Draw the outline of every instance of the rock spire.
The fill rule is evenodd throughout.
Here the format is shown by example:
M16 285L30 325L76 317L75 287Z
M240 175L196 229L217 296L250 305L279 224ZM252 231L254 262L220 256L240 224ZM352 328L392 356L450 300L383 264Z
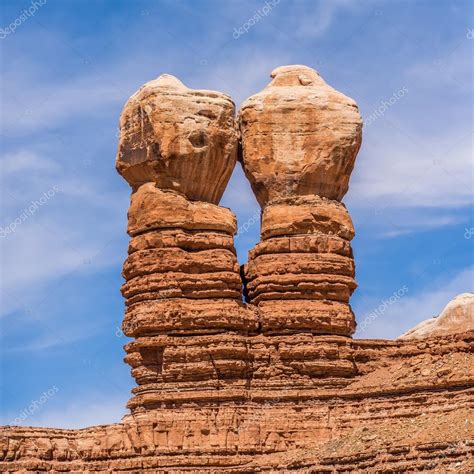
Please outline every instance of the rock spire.
M279 67L270 74L273 79L264 90L246 100L240 109L240 124L243 154L242 159L243 168L262 207L261 242L249 253L249 261L245 268L247 300L259 308L263 332L274 333L307 331L313 333L351 335L355 328L354 316L349 305L349 297L356 287L353 258L350 242L354 235L353 225L346 208L340 201L348 189L349 178L361 143L362 121L355 102L328 85L315 70L305 66L294 65Z

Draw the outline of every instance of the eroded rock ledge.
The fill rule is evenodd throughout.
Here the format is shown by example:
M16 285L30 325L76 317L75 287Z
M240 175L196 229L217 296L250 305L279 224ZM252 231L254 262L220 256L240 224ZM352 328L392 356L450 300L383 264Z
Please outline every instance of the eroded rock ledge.
M183 362L190 341L165 345L169 353L165 378L173 381L162 384L161 400L154 398L146 409L125 417L121 423L78 430L12 427L4 428L0 439L1 467L3 472L36 472L44 470L75 472L209 472L365 472L472 472L474 444L471 412L474 390L473 333L410 342L365 340L305 335L297 338L253 336L250 350L262 355L249 367L261 376L230 380L224 370L210 368L215 378L205 387L198 385L207 363ZM201 336L196 343L201 351L216 354L217 341L211 346L207 340L213 336ZM339 370L330 374L324 364L317 367L318 360L331 361ZM223 346L236 344L232 337L218 336ZM272 364L263 362L272 353Z

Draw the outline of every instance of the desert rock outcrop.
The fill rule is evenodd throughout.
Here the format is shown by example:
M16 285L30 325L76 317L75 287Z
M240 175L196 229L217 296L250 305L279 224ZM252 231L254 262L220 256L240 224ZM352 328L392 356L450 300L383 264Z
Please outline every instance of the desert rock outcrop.
M355 102L326 85L316 72L304 66L285 66L274 71L271 85L242 105L241 122L244 167L263 209L260 242L249 252L249 262L242 271L237 263L234 246L235 215L217 204L234 166L237 137L231 100L219 92L191 91L174 78L165 75L145 85L124 107L117 168L133 188L128 216L129 249L123 268L125 305L124 333L134 339L126 345L126 360L137 383L127 407L132 411L118 423L75 430L6 426L0 430L0 472L168 472L249 474L256 472L368 472L473 472L474 332L472 326L472 294L454 299L431 327L412 330L413 337L395 340L357 340L350 338L356 324L348 301L355 286L351 241L355 232L346 207L341 203L360 143L361 123Z
M349 305L349 298L356 287L354 265L350 241L354 236L354 228L346 208L340 201L348 189L349 179L361 141L362 122L355 102L327 85L317 72L305 66L284 66L274 70L271 75L274 80L262 91L243 102L240 113L244 170L262 207L261 241L250 254L244 273L248 301L258 307L263 331L269 333L308 331L317 334L351 335L355 329L354 316Z
M399 337L399 339L420 339L433 336L442 336L470 331L474 331L474 294L470 293L465 293L459 295L447 304L439 316L423 321Z
M245 362L241 354L242 343L219 339L204 346L195 337L229 332L246 335L257 332L256 312L242 303L242 282L235 252L233 237L236 231L236 218L230 210L217 205L236 162L237 134L234 124L234 106L230 98L219 92L190 90L174 77L164 75L144 85L126 104L121 119L121 136L117 160L117 169L133 188L128 216L128 232L131 238L127 258L123 267L124 284L121 291L127 302L123 327L124 333L136 340L126 346L126 362L130 364L138 385L128 406L134 411L158 405L181 390L195 396L189 389L209 391L219 370L231 377L241 378Z

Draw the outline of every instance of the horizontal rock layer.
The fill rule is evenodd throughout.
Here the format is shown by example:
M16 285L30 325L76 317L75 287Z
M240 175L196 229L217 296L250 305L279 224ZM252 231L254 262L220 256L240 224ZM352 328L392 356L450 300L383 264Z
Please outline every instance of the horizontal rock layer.
M307 196L304 198L287 200L286 202L273 202L264 208L262 214L261 233L262 241L272 237L321 233L328 235L335 235L349 241L353 238L355 234L353 224L348 212L344 205L336 201L321 198L318 196Z
M229 209L203 202L195 202L187 200L183 195L173 192L160 190L154 183L146 183L138 188L132 195L128 216L128 232L131 237L151 230L162 229L170 229L192 231L219 231L232 236L236 233L236 219L234 215Z
M261 240L249 253L249 259L243 270L245 281L244 293L248 301L258 308L262 332L269 334L308 332L315 334L330 334L351 335L355 329L355 319L349 304L350 297L357 286L355 279L355 268L350 241L354 235L353 225L345 206L341 203L317 196L297 196L292 198L273 200L262 211Z
M141 353L148 364L154 363L153 347L169 347L169 357L164 355L163 373L177 385L195 387L196 400L192 400L192 390L173 392L168 384L170 402L158 408L124 417L122 423L74 430L48 428L4 427L0 437L0 471L5 472L65 471L70 472L139 472L143 471L188 472L326 472L473 472L474 432L470 414L474 398L473 333L418 341L368 341L334 337L297 336L297 341L292 342L293 337L251 336L249 350L235 341L239 356L248 362L250 353L256 354L247 369L254 375L240 391L242 398L232 402L228 373L221 361L232 359L228 342L220 336L212 343L200 339L199 343L192 343L189 338L179 338L182 342L169 344L167 336L130 343L129 354ZM322 377L324 384L316 385L318 377L309 375L300 366L306 359L332 362L350 360L356 369L352 376ZM223 368L221 374L219 389L200 391L200 382L191 380L195 369L199 379L209 370L202 352L206 347Z
M166 298L136 303L127 307L123 324L123 330L126 335L132 337L157 334L205 334L232 331L247 333L255 333L258 327L257 316L255 310L246 306L240 301L231 298L199 299L178 298L170 296Z

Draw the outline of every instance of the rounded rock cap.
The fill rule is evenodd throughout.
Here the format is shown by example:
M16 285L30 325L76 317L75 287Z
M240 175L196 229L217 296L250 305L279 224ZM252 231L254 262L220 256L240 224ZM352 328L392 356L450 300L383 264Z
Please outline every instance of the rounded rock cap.
M348 191L349 180L361 142L362 134L362 121L355 101L328 85L316 70L304 65L284 65L273 70L271 74L272 80L265 88L242 103L239 114L242 149L241 163L258 201L262 207L278 200L289 200L299 196L318 196L339 202Z
M275 68L271 73L270 76L273 80L269 85L269 87L278 86L297 86L326 85L326 83L321 76L318 71L310 67L303 65L286 65Z
M177 78L170 74L163 74L158 77L145 83L125 104L120 120L120 133L116 164L116 169L135 191L145 183L152 182L164 190L173 190L181 193L191 200L218 203L224 191L237 159L237 145L238 135L234 119L235 106L231 99L226 95L216 91L190 89Z
M143 87L150 86L163 88L184 89L188 89L179 79L172 75L166 73L162 74L155 79L148 82Z

